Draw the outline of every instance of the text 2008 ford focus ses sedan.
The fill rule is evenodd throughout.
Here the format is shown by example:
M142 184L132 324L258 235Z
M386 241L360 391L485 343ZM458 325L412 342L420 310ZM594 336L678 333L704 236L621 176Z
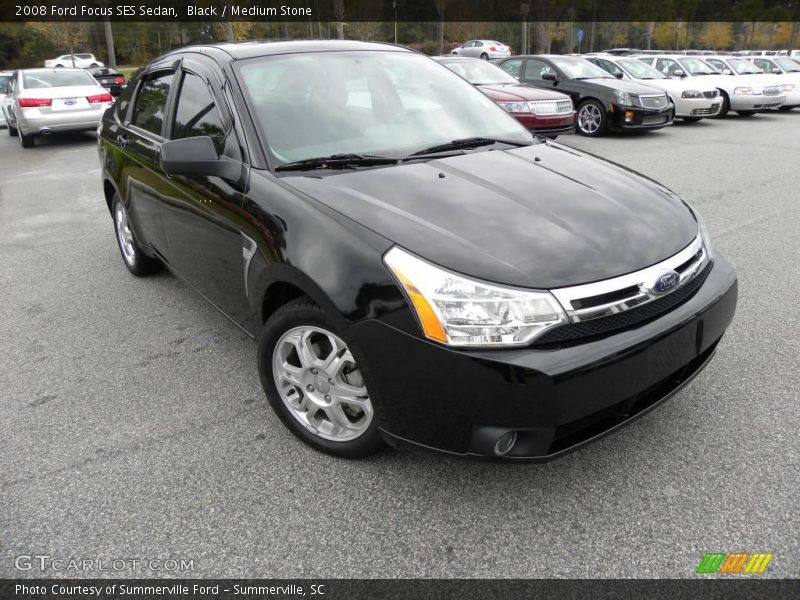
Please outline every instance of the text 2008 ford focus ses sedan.
M506 112L464 80L425 56L394 46L357 42L322 41L230 44L182 49L148 64L104 117L99 138L105 193L124 263L137 276L166 265L259 341L258 368L268 400L285 424L303 441L332 454L355 457L371 454L386 441L477 457L547 460L620 427L673 394L705 366L734 315L737 293L736 275L727 261L713 250L697 213L667 189L642 176L559 145L535 139Z

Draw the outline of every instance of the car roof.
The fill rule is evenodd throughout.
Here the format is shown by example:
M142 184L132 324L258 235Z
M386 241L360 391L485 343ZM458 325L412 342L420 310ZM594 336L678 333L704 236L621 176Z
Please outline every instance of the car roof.
M225 42L217 44L187 46L172 51L159 58L163 58L187 52L200 52L221 60L229 60L244 59L264 56L290 54L298 54L314 52L371 51L389 51L415 53L413 50L389 43L342 40L250 40L239 42Z

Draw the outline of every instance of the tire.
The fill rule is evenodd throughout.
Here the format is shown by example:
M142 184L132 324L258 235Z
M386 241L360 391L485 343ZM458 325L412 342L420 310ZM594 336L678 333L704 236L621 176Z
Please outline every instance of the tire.
M17 128L12 126L10 121L7 116L6 119L8 134L11 137L16 137L18 134L18 130Z
M56 64L54 68L64 68L64 65L60 64Z
M702 118L703 117L682 117L682 121L689 123L699 122Z
M598 137L606 133L608 125L607 115L602 104L595 100L586 100L579 105L577 110L576 127L576 131L580 134L589 137Z
M20 143L23 148L32 148L35 144L35 137L31 134L24 134L21 129L17 128L17 133Z
M489 59L489 58L488 54L484 53L483 52L480 56L481 59L484 60L488 61Z
M749 110L747 111L736 111L739 116L742 117L750 117L756 114L757 111Z
M779 111L786 112L791 110L794 108L796 108L796 106L780 106L778 109Z
M91 63L93 64L90 64L89 68L96 68L100 66L96 63Z
M720 109L715 118L724 118L729 113L730 109L730 103L728 95L724 91L720 90L720 94L722 99L722 103Z
M272 408L287 428L302 441L313 448L332 455L347 458L362 458L380 451L385 445L378 429L378 420L364 381L351 350L341 336L339 328L321 308L307 297L301 297L284 305L269 318L263 328L258 350L258 369L263 389ZM336 366L325 366L325 359Z
M117 242L124 264L132 274L139 277L152 274L162 269L162 263L157 259L146 255L136 241L131 229L127 210L116 193L112 200L112 214Z

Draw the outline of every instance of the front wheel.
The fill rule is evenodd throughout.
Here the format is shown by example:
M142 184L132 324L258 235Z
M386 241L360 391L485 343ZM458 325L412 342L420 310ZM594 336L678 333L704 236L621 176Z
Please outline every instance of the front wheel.
M134 276L145 276L158 271L162 265L158 259L147 256L143 251L134 237L128 213L126 208L116 193L112 202L112 212L117 241L125 266Z
M18 134L18 129L15 127L11 125L11 122L7 116L6 119L8 134L11 137L16 137Z
M796 106L787 106L783 105L778 108L779 111L783 111L784 112L792 110Z
M728 95L724 91L720 91L722 102L719 112L714 116L717 118L722 118L726 116L730 110L730 101Z
M758 111L749 110L747 111L737 111L737 114L742 117L750 117L754 115Z
M281 420L295 436L312 447L332 455L349 458L362 458L378 452L384 445L378 427L373 404L357 360L335 324L323 310L307 297L302 297L283 306L270 317L264 327L258 347L258 368L263 389L271 406Z
M92 63L90 66L90 68L97 68L100 66L96 63Z
M590 137L596 137L604 134L607 129L607 117L603 106L598 102L594 100L588 100L579 105L577 113L577 131L582 135Z

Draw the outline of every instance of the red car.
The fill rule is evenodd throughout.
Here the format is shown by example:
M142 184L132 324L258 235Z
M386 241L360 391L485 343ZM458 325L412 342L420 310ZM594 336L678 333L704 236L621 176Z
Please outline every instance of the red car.
M508 112L534 134L553 139L562 134L574 133L576 114L570 97L559 92L523 86L519 81L497 66L480 59L452 56L433 57L446 67L471 83Z

